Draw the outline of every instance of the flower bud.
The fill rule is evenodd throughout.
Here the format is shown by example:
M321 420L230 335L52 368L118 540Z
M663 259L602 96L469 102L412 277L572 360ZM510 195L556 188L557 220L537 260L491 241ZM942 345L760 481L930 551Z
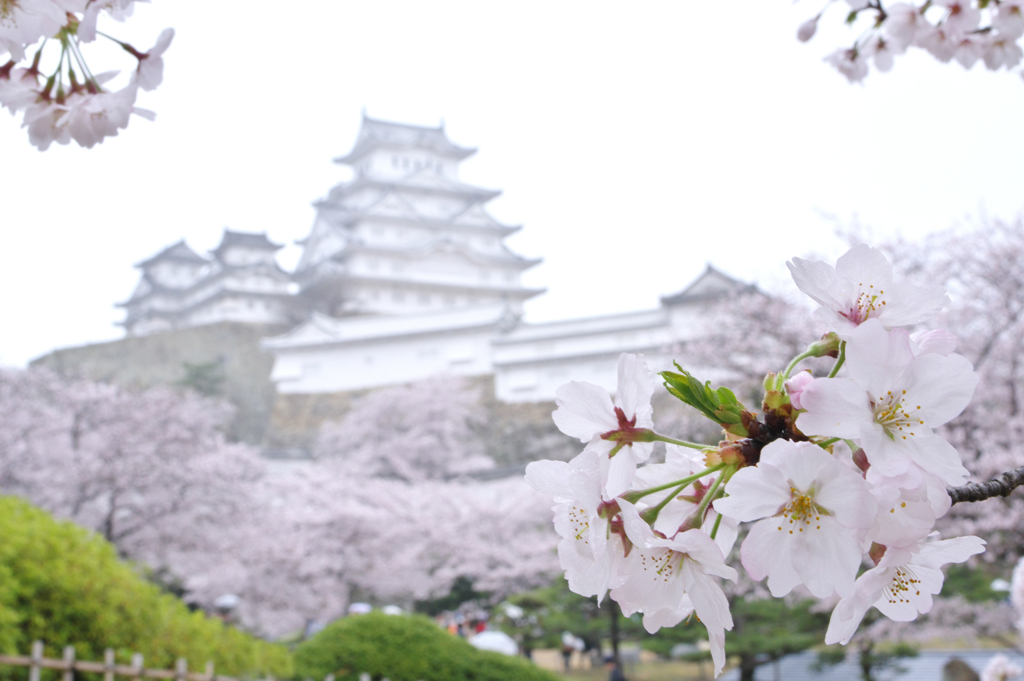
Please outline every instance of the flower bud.
M841 341L838 335L834 332L829 332L822 336L820 340L808 346L806 353L814 357L822 357L826 356L834 358L838 357Z
M807 42L814 36L817 27L817 23L819 16L815 16L801 24L797 33L798 40L802 42Z
M803 409L800 399L801 394L808 384L815 380L809 371L801 371L785 382L785 387L794 408L798 410Z

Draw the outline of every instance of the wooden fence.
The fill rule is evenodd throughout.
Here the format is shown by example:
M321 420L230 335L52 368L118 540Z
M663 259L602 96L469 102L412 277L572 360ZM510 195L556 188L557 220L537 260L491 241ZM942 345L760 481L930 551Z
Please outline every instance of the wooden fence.
M189 672L185 658L178 658L174 670L144 668L143 654L137 653L132 655L130 665L116 665L114 649L106 649L103 662L76 660L74 647L70 646L65 647L62 659L50 659L43 656L44 646L42 641L33 642L31 656L18 656L0 655L0 665L29 667L29 681L40 681L41 669L54 669L62 672L62 681L74 681L74 671L104 674L104 681L115 681L115 676L127 677L135 681L146 679L164 679L178 681L242 681L229 676L215 675L213 662L207 662L204 672ZM323 681L334 681L334 674L329 674Z
M62 671L62 681L74 681L74 671L102 673L105 681L115 681L115 676L124 676L136 681L143 679L165 679L177 681L243 681L233 677L214 674L214 662L207 662L203 673L187 671L187 659L178 658L174 670L156 669L148 669L144 667L142 654L136 653L132 655L130 665L116 665L114 649L106 648L103 662L76 660L74 646L65 647L62 659L52 659L43 657L44 645L42 641L34 641L30 656L18 656L0 655L0 665L29 667L29 681L40 681L42 668ZM359 675L359 681L371 681L370 675L365 673ZM335 681L335 674L328 674L323 681Z

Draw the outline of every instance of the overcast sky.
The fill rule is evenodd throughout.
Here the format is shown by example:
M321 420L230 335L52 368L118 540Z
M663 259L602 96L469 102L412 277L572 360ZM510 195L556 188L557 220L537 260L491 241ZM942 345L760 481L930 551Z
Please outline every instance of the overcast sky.
M288 245L307 234L315 217L311 204L348 175L330 160L352 148L363 108L373 117L430 126L443 120L453 142L480 150L462 165L463 180L505 192L489 205L496 218L525 228L508 241L522 255L545 258L524 280L549 292L527 304L528 322L651 307L692 280L708 262L735 276L773 289L783 285L786 258L815 251L834 258L842 250L832 228L857 217L881 236L896 231L917 237L981 214L1013 218L1024 201L1023 81L1013 74L941 64L921 53L899 58L891 74L872 73L863 86L852 85L822 62L822 56L854 37L841 23L842 8L834 6L811 44L797 43L794 31L820 4L771 0L720 3L672 2L306 2L293 5L183 0L155 0L125 24L107 23L106 30L147 50L164 26L178 31L166 58L165 83L155 92L140 94L139 105L157 111L155 123L136 118L122 134L89 151L69 146L36 151L14 117L0 111L0 199L3 248L0 252L0 364L19 365L54 348L117 338L123 312L112 305L129 297L139 275L132 265L183 237L199 251L215 247L223 228L265 232ZM281 265L293 266L299 251L293 244L281 252Z

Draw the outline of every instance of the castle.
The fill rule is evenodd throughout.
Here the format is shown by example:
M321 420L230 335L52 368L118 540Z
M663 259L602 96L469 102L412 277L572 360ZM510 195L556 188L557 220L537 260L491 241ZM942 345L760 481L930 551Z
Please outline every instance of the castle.
M273 260L278 246L261 235L226 230L221 245L204 258L180 241L140 264L142 278L126 307L125 329L132 336L223 321L291 326L285 334L262 340L262 347L275 357L272 377L279 394L334 393L408 382L445 372L469 376L492 375L497 398L508 403L553 400L555 388L568 380L585 380L614 389L620 352L642 352L655 368L667 367L678 343L694 336L712 300L750 287L711 268L681 292L661 298L659 307L645 311L540 324L521 322L523 302L544 291L521 285L520 274L540 261L513 254L503 240L521 227L497 222L484 207L501 192L469 185L458 179L458 164L476 151L450 142L443 127L422 127L364 118L353 150L334 162L352 167L354 178L332 188L316 205L316 217L295 272L288 276Z

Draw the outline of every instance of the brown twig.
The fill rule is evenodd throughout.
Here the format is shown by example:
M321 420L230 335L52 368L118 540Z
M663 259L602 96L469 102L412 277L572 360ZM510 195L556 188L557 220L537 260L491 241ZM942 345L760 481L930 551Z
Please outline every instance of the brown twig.
M946 489L954 505L960 502L976 502L999 496L1005 497L1018 487L1024 485L1024 465L1016 469L1003 473L993 480L982 483L971 483L958 487Z

